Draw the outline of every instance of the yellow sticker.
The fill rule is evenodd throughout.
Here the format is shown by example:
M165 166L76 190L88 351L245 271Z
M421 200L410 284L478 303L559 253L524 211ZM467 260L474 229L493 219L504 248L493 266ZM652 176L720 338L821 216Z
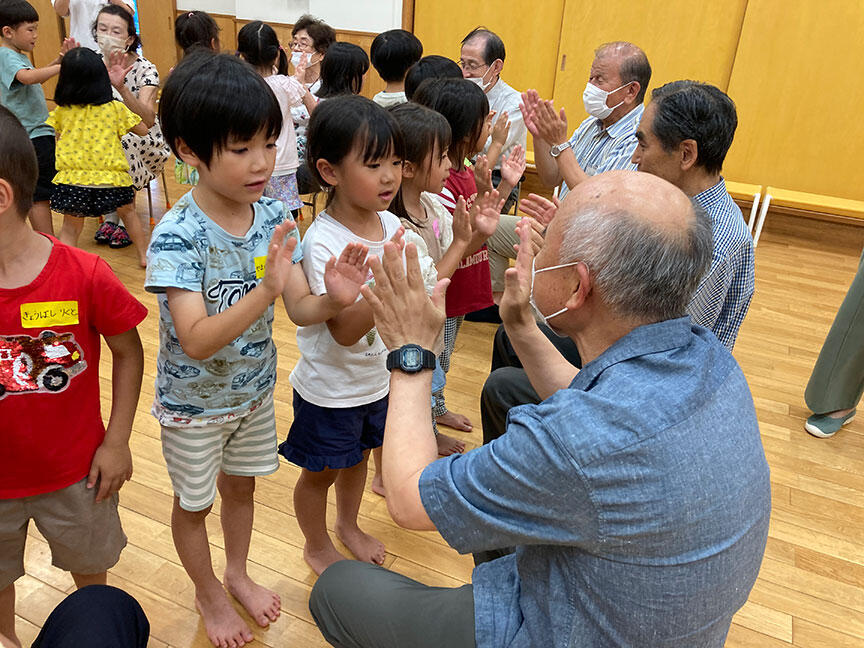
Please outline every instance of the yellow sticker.
M79 323L78 306L78 301L56 301L48 302L25 303L20 306L21 318L21 324L23 328L38 328L50 326L74 325Z
M255 269L256 279L260 279L265 275L267 255L263 256L255 257L254 261L255 263Z

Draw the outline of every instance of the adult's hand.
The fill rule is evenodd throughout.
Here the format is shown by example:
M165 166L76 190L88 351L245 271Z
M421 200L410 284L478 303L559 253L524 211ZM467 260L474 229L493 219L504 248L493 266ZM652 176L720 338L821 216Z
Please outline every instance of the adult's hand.
M521 101L519 107L523 117L523 121L527 129L532 136L536 138L540 137L536 124L535 115L539 104L542 100L536 90L530 89L521 94Z
M531 192L528 197L519 201L519 209L535 219L545 228L550 224L560 206L560 200L555 196L551 201L544 197Z
M502 321L507 328L534 325L534 318L532 314L529 300L531 291L532 269L534 254L532 242L532 226L528 218L523 218L517 226L517 232L520 242L517 246L517 255L514 267L508 268L505 273L505 289L499 307L500 314Z
M388 349L396 349L406 344L417 344L426 349L432 349L442 329L445 318L444 299L449 279L443 279L437 283L431 298L427 295L423 282L416 246L410 243L405 246L405 268L398 246L389 242L384 245L383 262L374 256L368 258L375 280L374 286L364 285L360 291L372 309L378 333Z
M568 140L567 129L567 119L563 108L558 112L555 111L553 101L540 101L533 114L533 122L540 138L554 145L560 144Z

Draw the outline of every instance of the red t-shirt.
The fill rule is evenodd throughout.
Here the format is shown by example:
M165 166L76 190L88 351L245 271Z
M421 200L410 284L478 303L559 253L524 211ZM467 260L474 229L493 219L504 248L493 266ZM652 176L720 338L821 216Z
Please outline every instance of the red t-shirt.
M50 236L53 246L48 261L36 279L28 285L13 289L0 289L0 453L0 499L10 499L55 491L80 481L88 474L94 453L103 440L105 431L100 409L99 360L101 344L100 336L114 336L133 329L146 317L147 309L129 293L107 264L97 256L65 245Z
M488 251L485 244L481 248L471 255L461 260L459 265L453 274L446 295L446 316L452 317L460 316L493 305ZM438 195L440 201L452 214L459 196L464 197L469 209L477 193L473 171L464 167L460 172L451 168L442 193Z

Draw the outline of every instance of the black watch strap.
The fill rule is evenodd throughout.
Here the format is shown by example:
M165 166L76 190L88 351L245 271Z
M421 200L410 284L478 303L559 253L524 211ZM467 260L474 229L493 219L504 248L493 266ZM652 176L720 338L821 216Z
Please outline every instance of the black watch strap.
M432 351L423 348L415 344L408 344L389 352L386 359L386 366L388 370L399 369L406 373L416 373L425 369L435 369L436 356Z

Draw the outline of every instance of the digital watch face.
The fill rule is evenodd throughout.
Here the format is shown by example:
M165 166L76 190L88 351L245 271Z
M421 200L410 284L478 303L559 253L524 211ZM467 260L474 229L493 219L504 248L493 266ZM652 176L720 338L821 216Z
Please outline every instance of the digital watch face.
M417 347L408 347L401 350L401 366L408 370L419 370L422 366L422 356L421 349Z

